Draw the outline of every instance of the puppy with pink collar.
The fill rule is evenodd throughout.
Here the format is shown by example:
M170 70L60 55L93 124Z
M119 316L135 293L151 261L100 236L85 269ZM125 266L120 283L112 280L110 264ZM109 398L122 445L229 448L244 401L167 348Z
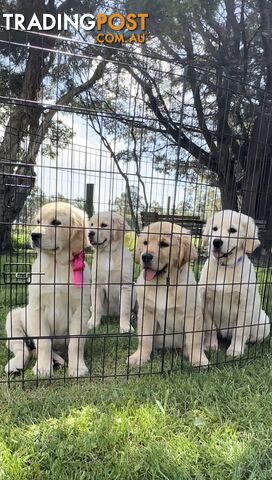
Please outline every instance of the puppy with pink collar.
M35 358L36 362L32 370L35 376L44 377L51 376L54 363L64 365L64 357L68 352L68 375L75 377L88 375L88 369L84 361L84 348L90 304L90 270L84 259L84 249L88 243L86 214L81 210L67 203L58 202L44 205L36 217L36 227L32 230L31 237L32 244L37 253L37 257L33 264L30 279L28 304L24 307L18 308L10 311L6 320L7 346L13 356L6 365L5 370L7 374L17 374L25 369L31 358Z

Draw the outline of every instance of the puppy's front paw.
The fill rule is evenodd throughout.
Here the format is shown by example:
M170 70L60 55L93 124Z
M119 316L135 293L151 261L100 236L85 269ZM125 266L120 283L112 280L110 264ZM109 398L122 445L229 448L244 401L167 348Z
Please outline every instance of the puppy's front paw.
M204 344L204 350L207 351L211 350L216 351L220 350L219 349L219 345L218 342L217 335L211 335L213 336L208 335L205 337Z
M55 352L53 352L53 359L54 367L64 367L65 363L65 361L60 355Z
M38 362L36 362L36 363L32 369L33 374L37 377L42 378L50 377L53 371L53 365L49 364L49 365L44 364L44 365Z
M68 375L71 377L77 378L80 377L84 377L89 376L89 372L88 367L84 364L86 363L81 363L75 366L69 366L68 371Z
M98 315L96 318L93 314L88 321L88 322L87 326L89 330L91 330L95 328L98 328L99 327L101 322L100 321L98 318Z
M192 359L192 366L196 367L200 367L205 368L209 366L209 361L205 354L203 352L200 357L198 356L194 359Z
M127 323L124 323L120 324L120 330L119 328L120 333L134 333L134 328L129 323L125 324Z
M23 368L23 361L21 361L18 358L14 357L6 364L5 369L5 373L8 375L18 375L22 372Z
M150 361L150 354L145 353L137 350L134 354L133 354L127 359L127 363L128 365L133 367L136 366L140 366L149 361Z
M87 329L93 329L94 327L94 320L93 316L91 316L88 321L87 327L89 328Z
M236 357L238 357L244 354L244 349L242 345L235 345L235 347L232 343L228 349L227 348L226 355L233 358Z

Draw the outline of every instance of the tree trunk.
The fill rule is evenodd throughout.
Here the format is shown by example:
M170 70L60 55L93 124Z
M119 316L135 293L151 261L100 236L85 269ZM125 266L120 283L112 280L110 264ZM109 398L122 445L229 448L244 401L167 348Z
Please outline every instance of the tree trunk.
M228 184L224 184L220 186L219 187L221 195L221 199L222 209L225 210L233 210L238 211L237 192L235 183L230 185Z
M251 136L248 148L248 154L244 164L245 174L242 190L242 212L252 217L256 220L261 220L266 222L265 228L260 237L263 247L270 250L272 243L272 191L271 187L272 181L272 119L271 112L261 112L255 120L252 130Z
M21 210L35 183L35 178L33 174L31 177L26 179L29 181L29 185L24 188L20 185L11 186L1 185L0 192L0 253L11 253L13 250L11 238L11 233L12 225L16 219L18 219Z
M39 149L43 138L41 135L37 137L37 129L32 132L28 149L21 161L13 171L9 174L5 173L1 175L0 192L0 252L6 252L10 250L11 246L11 229L14 222L19 216L19 214L27 198L35 184L35 180L36 176L34 168ZM8 171L3 168L4 172Z
M27 104L28 100L33 101L37 101L43 78L46 72L45 66L45 62L49 54L46 50L46 46L52 46L52 40L49 38L45 41L43 37L30 34L30 45L38 48L29 48L26 63L21 92L18 96L21 100L27 100L25 105L19 104L11 106L10 116L6 126L0 148L0 251L5 252L11 248L11 231L12 225L18 216L23 206L35 183L35 174L33 166L42 140L38 136L35 140L37 133L42 112L42 108L37 105L31 106ZM25 15L31 15L33 9L40 20L46 11L45 3L40 0L33 0L32 4L26 10ZM24 156L21 155L22 143L27 137L29 146Z
M11 237L11 230L12 226L10 222L9 224L0 224L0 254L6 253L9 254L13 253L14 251L12 244Z
M222 142L220 146L220 153L218 153L219 158L217 162L219 170L218 177L218 184L220 191L221 195L221 199L222 209L226 210L229 209L238 211L237 187L236 178L234 171L234 157L228 144L228 140L224 143Z

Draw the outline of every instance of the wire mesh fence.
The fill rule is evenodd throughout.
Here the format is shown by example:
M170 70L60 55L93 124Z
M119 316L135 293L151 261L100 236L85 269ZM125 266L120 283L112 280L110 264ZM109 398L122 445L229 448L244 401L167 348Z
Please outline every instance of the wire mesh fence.
M143 48L125 45L113 48L32 32L15 32L11 30L0 41L5 54L6 84L1 90L1 183L0 188L1 294L1 382L32 382L75 378L104 379L149 374L163 374L193 367L200 368L251 359L270 350L270 291L271 279L270 252L272 240L270 228L270 134L271 104L263 91L215 72L182 66L160 55L146 55ZM15 86L24 77L22 89Z

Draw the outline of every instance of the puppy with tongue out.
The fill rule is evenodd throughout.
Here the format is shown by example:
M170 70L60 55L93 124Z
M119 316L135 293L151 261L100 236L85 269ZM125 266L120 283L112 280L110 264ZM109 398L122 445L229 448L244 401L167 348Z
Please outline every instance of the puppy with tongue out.
M168 264L166 264L161 268L156 269L156 265L153 259L153 255L149 253L145 253L142 255L143 273L143 277L145 281L149 282L155 279L158 280L165 279L167 278L168 270ZM165 248L168 246L166 242L162 241L160 242L161 248ZM160 265L157 265L158 268L159 266Z
M192 365L199 366L208 366L208 360L202 348L202 339L203 321L202 312L197 302L197 288L195 279L188 263L197 257L197 252L192 243L190 232L176 224L165 222L157 222L151 224L143 230L138 239L136 253L136 260L141 266L142 270L137 282L137 294L139 306L138 325L138 347L135 353L128 358L129 366L140 365L150 360L152 351L157 348L176 348L183 349L184 354Z

